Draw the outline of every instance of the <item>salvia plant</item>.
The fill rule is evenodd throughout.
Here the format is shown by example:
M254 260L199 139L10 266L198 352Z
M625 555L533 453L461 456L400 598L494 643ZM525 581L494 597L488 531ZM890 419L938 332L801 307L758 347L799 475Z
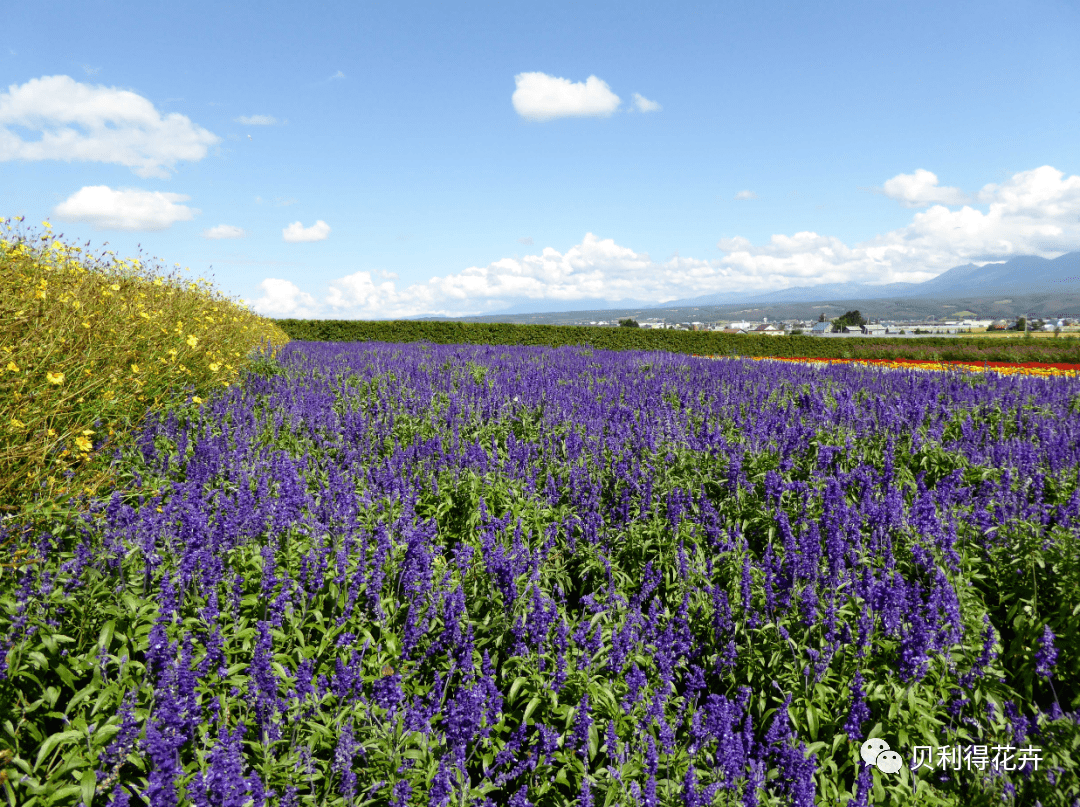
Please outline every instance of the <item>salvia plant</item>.
M1080 380L962 375L565 348L293 342L231 386L149 416L112 458L116 491L84 501L80 518L56 518L25 536L26 561L0 578L0 747L3 791L10 805L351 805L681 805L1079 805L1080 736ZM895 773L864 762L859 750L867 739L884 740L905 762Z

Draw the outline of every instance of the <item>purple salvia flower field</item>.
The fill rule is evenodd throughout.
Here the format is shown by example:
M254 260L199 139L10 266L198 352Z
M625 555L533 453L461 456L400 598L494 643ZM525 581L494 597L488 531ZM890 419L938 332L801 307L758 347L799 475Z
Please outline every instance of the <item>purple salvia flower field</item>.
M149 419L114 464L131 484L39 538L31 562L1 580L0 695L19 770L4 786L12 804L277 805L727 805L1080 803L1080 384L1068 378L943 375L847 366L826 367L585 349L292 342L273 363L209 400ZM915 747L1037 748L1038 767L915 768ZM893 775L862 763L859 745L868 738L884 738L906 763ZM55 772L48 794L28 786L45 769Z

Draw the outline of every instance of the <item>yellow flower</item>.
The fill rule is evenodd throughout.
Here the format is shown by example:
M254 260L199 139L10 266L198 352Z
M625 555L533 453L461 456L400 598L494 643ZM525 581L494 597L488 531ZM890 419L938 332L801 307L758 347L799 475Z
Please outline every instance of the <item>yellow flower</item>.
M197 337L193 335L189 335L186 341L189 346L193 348L197 346L198 341Z
M52 437L56 436L56 432L54 429L50 428L47 432L48 436Z
M219 370L221 365L218 363L211 363L209 366L211 372L215 373Z
M85 452L89 452L92 448L92 444L90 440L85 437L79 436L75 441L76 447L81 451Z
M201 404L203 403L203 399L201 397L197 396L193 396L192 401L196 404Z
M92 430L87 429L82 431L83 436L89 436L94 434L96 433Z
M110 286L110 288L114 291L119 291L120 289L120 285L115 283Z
M85 329L89 329L91 328L91 324L89 320L85 320L82 324Z
M64 373L60 372L56 373L50 372L46 372L46 378L49 384L58 385L62 384L65 378Z
M16 428L24 428L26 424L20 421L13 417L10 422L11 427Z
M7 366L8 371L16 373L20 372L19 368L13 360Z
M139 371L139 366L136 364L131 364L130 366L132 372L137 374Z
M46 222L42 222L42 225L48 229L51 229L52 225L49 222L45 221Z

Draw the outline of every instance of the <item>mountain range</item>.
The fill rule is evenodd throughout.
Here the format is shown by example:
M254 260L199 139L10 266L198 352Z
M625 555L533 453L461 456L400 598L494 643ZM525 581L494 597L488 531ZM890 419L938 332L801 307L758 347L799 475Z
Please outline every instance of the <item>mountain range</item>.
M921 283L866 284L852 282L793 287L769 293L745 292L715 293L652 305L648 308L760 303L810 302L843 300L894 299L949 296L984 296L1045 292L1080 290L1080 250L1051 259L1034 256L1019 256L1006 261L978 266L971 263L954 267L932 279Z
M429 314L413 316L407 319L458 319L464 321L539 321L535 315L550 315L561 319L564 314L589 313L599 318L604 316L603 312L620 312L619 317L659 309L670 310L754 304L774 307L771 317L792 304L882 300L911 301L920 312L931 302L956 302L960 299L992 301L994 297L1012 297L1033 295L1069 295L1070 305L1080 292L1080 250L1051 259L1028 255L978 266L974 262L954 267L923 283L872 284L853 282L798 286L771 292L718 292L660 303L633 299L615 300L595 298L574 300L560 304L548 299L520 299L512 301L508 307L488 314L465 317L449 317ZM1005 315L995 308L996 315Z

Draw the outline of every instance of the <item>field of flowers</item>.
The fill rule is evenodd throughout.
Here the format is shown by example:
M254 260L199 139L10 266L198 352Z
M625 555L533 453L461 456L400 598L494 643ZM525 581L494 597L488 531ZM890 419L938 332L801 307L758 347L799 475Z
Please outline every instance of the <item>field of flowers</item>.
M755 360L784 361L817 365L842 364L858 364L876 366L883 368L902 369L943 372L966 372L983 373L991 371L1001 375L1022 375L1044 377L1060 376L1075 377L1080 375L1080 365L1072 363L1022 362L1008 362L986 361L975 362L949 361L925 361L905 359L849 359L798 357L794 358L782 357L754 357Z
M586 349L292 342L236 383L146 418L132 441L117 448L115 493L86 503L87 514L36 530L18 567L0 578L0 774L11 805L551 805L1080 804L1080 382L1074 377L919 372L849 365L826 366ZM862 763L858 748L869 737L882 738L908 762L893 775Z

